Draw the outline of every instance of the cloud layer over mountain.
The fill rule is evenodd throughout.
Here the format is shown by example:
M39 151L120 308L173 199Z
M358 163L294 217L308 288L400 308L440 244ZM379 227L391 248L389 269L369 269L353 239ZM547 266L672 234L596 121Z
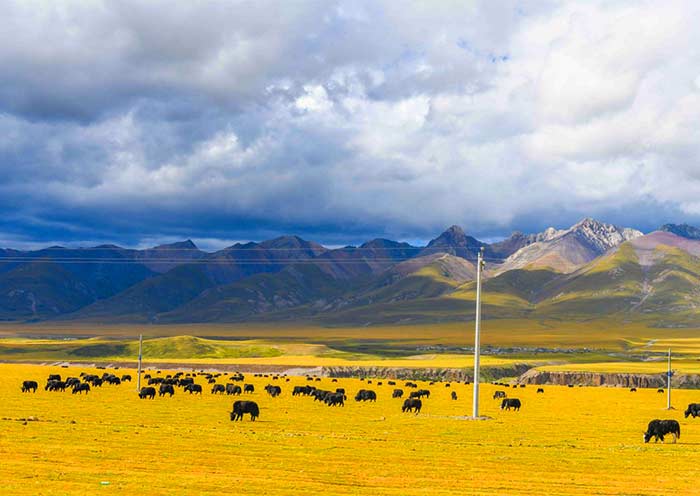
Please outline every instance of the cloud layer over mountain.
M550 225L565 226L586 215L647 230L668 221L700 221L700 71L700 33L694 25L700 10L698 2L480 2L321 2L82 2L0 1L4 21L0 35L0 239L11 241L79 240L199 238L262 239L288 231L330 243L342 243L373 236L404 238L427 236L445 225L461 224L480 237L506 235L513 229L536 232Z

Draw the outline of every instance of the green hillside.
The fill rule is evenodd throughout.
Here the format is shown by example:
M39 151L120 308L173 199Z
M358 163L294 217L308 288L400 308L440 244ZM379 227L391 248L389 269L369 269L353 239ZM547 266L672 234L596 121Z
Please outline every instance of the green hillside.
M138 341L131 339L110 340L99 338L73 340L0 340L0 357L14 359L54 359L58 360L71 359L100 359L135 360L138 355ZM149 359L216 359L281 356L283 352L277 347L255 342L214 340L185 335L172 337L145 339L143 343L143 356Z
M655 250L655 254L658 258L658 262L649 269L645 276L645 292L636 309L640 313L653 315L658 314L673 315L677 321L686 320L697 322L700 308L700 259L678 249L661 246Z
M607 315L613 313L628 311L641 297L644 275L634 248L627 242L617 250L595 260L572 274L554 279L544 286L538 297L537 306L537 314L541 316L578 318L585 318L594 315Z
M211 288L192 300L173 311L159 315L159 322L173 322L190 321L199 322L238 321L264 313L290 309L304 305L313 304L323 306L325 302L342 292L343 288L341 283L321 270L317 266L300 264L288 267L276 274L259 274L228 285Z
M195 298L205 290L213 286L213 282L208 276L204 267L200 265L181 265L165 273L141 282L121 293L108 299L99 301L81 310L77 317L88 320L101 320L118 321L124 319L132 321L152 321L157 318L158 314L175 309Z
M22 265L0 275L0 287L4 288L0 295L0 314L7 320L32 320L50 318L64 313L73 311L93 301L94 299L89 287L75 275L56 264L45 262L37 262Z

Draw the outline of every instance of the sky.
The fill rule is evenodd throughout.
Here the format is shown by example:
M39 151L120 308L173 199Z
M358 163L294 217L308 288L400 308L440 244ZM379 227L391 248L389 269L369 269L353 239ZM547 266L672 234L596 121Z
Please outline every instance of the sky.
M454 223L480 239L497 239L517 230L536 233L551 225L562 229L587 216L648 232L666 222L700 224L700 1L424 1L212 1L0 1L0 246L112 243L139 246L190 238L207 248L291 233L331 245L358 243L377 236L412 241L430 239Z

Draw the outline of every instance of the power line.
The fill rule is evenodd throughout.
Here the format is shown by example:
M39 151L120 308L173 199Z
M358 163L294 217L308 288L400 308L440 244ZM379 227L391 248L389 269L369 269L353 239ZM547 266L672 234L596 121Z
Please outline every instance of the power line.
M285 248L265 247L260 244L252 243L256 245L252 247L235 247L235 245L212 252L208 252L197 248L157 248L159 247L141 249L129 248L124 248L116 246L108 247L103 246L93 247L79 247L75 248L63 247L53 247L43 248L36 250L16 250L9 247L5 250L23 253L32 253L58 251L63 251L67 252L74 251L109 251L111 252L118 251L144 253L145 254L166 252L170 251L179 252L193 252L209 254L232 251L236 251L249 252L257 250L268 251L292 251L296 252L306 250L310 251L313 249L307 247ZM344 251L427 251L444 252L444 247L418 247L414 246L398 247L384 247L354 246L350 245L337 248L327 248L319 245L324 251L321 253ZM472 249L465 247L457 247L454 249L467 250Z
M307 265L329 264L344 265L377 263L382 264L396 264L413 260L417 260L422 257L396 258L376 258L364 257L360 259L351 260L335 258L287 258L268 260L259 260L208 258L161 258L155 259L133 258L70 257L0 257L0 263L27 263L82 264L127 265L187 264L192 265L287 265L294 264ZM503 263L504 259L492 259L482 258L495 263ZM462 259L473 264L475 260Z

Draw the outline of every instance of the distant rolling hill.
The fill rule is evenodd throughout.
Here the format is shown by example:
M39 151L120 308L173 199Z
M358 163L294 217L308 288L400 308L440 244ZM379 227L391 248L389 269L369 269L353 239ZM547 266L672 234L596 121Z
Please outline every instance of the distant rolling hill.
M200 265L187 264L176 267L163 274L147 279L136 284L122 292L109 298L97 301L81 309L76 313L65 316L66 319L77 319L110 322L132 321L145 322L153 321L159 314L173 310L185 304L195 298L207 289L213 287L214 283L207 273L205 267Z
M342 287L338 281L313 265L301 264L289 266L277 274L260 274L226 285L221 285L205 290L195 298L169 312L157 316L157 320L164 323L191 322L221 322L242 321L262 314L277 313L277 319L285 320L284 311L311 304L323 307L329 299L333 298L342 291Z
M22 265L0 275L0 287L8 288L0 294L0 310L1 320L12 321L30 321L55 317L76 310L94 300L89 288L76 276L59 265L44 263L30 263Z
M371 325L389 323L429 323L472 318L476 293L476 255L483 248L487 262L483 290L483 318L583 320L597 319L638 320L661 327L700 326L700 245L695 228L685 225L668 225L646 236L635 230L586 219L566 229L551 228L536 234L513 233L511 237L493 244L483 243L454 225L422 247L378 238L361 245L331 249L293 235L261 242L241 243L210 253L200 250L190 240L143 250L132 250L110 245L79 249L55 247L30 252L0 250L0 320L12 322L54 320L102 323L138 323L313 322L325 325Z

